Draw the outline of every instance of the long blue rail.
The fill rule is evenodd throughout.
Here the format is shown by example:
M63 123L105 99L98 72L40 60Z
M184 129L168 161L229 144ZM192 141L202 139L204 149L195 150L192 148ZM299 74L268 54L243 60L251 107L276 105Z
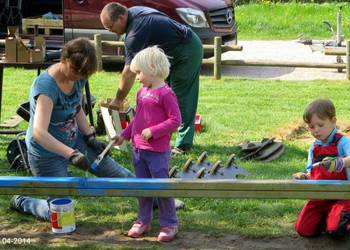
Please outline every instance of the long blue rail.
M71 177L26 177L0 176L0 194L5 195L13 194L34 195L53 195L58 196L62 195L79 196L114 196L143 197L201 197L224 198L270 198L274 199L285 198L312 199L350 199L350 181L338 181L324 180L320 181L308 180L236 180L170 179L153 179L131 178L93 178Z

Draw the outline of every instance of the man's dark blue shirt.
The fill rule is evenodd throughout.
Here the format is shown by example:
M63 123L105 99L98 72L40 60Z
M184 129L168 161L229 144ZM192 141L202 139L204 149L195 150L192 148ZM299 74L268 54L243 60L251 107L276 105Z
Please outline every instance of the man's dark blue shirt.
M136 6L128 9L128 16L125 43L126 53L125 64L130 65L131 61L137 52L149 46L157 45L167 53L167 51L174 49L178 44L185 43L191 39L192 34L189 27L181 24L170 18L165 14L154 9L141 6Z

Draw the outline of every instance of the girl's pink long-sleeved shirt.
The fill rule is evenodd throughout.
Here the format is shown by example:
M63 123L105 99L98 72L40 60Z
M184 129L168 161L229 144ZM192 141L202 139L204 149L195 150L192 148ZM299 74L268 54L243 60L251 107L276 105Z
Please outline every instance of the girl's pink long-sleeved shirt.
M148 150L158 152L166 152L170 150L170 145L171 133L175 131L181 125L181 116L176 96L169 86L166 85L156 89L151 89L144 87L139 90L137 94L137 102L135 116L134 118L121 135L124 139L129 140L131 139L133 146L140 149ZM152 137L148 140L144 140L141 136L142 130L148 127L152 133Z

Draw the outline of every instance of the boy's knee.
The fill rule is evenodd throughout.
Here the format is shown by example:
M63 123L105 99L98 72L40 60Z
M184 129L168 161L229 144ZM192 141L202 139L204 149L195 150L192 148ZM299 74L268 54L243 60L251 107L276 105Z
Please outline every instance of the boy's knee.
M342 212L340 218L338 226L335 230L329 230L327 231L332 238L341 238L348 234L350 229L350 213L348 212Z
M314 237L319 235L319 232L315 232L315 230L312 230L306 226L302 225L303 226L297 225L295 227L295 231L302 237Z

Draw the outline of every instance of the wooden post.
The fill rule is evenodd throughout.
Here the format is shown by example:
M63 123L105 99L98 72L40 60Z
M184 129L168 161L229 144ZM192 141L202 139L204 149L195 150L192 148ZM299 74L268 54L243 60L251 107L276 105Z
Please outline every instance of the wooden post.
M214 44L214 78L217 80L221 79L221 48L222 38L220 37L215 37Z
M346 43L346 79L349 80L350 80L350 40L347 40Z
M99 34L95 34L94 36L94 40L96 51L97 65L97 69L98 71L102 70L103 66L102 68L102 46L101 35Z

